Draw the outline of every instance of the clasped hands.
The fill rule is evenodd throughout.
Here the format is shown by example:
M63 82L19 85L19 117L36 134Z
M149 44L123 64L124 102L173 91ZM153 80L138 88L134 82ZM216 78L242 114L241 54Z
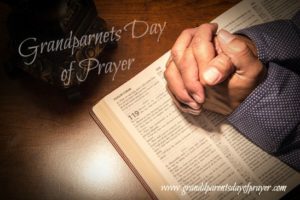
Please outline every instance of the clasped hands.
M259 61L255 44L248 38L244 36L231 34L225 30L220 30L216 36L218 25L214 23L204 24L196 28L188 29L183 31L176 41L171 50L171 56L166 66L165 75L168 89L175 103L180 110L196 115L200 113L203 108L221 114L228 115L234 111L241 103L256 87L264 78L266 74L266 67Z

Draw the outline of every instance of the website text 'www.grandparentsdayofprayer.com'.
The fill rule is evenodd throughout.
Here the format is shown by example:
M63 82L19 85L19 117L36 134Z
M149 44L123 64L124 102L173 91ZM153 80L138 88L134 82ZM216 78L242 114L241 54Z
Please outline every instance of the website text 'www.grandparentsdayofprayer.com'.
M190 192L202 192L206 195L210 192L236 192L237 195L243 194L247 194L247 195L253 192L257 193L259 195L264 192L286 192L287 188L287 185L256 185L250 182L249 183L244 185L240 185L236 183L232 184L214 185L206 183L202 183L197 185L162 185L161 187L161 191L172 192L178 192L182 195L185 195Z

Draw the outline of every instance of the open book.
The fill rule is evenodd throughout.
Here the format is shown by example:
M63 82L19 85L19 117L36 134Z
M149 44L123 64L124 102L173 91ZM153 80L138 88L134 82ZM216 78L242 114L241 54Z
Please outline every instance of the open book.
M165 65L169 57L168 52L130 80L98 102L93 108L92 115L111 142L153 198L166 199L278 199L300 183L300 174L276 158L266 153L246 139L229 124L223 116L205 110L199 117L181 113L174 105L166 89L166 83L163 76ZM233 31L252 25L280 18L290 18L300 7L300 2L296 0L264 0L258 1L244 0L214 20L222 28Z

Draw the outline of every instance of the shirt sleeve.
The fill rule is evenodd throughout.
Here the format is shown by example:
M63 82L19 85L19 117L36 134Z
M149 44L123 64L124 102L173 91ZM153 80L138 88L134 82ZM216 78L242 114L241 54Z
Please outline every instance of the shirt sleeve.
M246 137L254 143L269 153L276 156L289 165L300 172L300 74L300 11L296 16L291 20L282 20L252 27L239 31L238 34L244 34L254 41L257 47L259 58L268 68L268 72L264 81L258 85L255 89L228 118L229 122L241 132Z
M279 20L259 25L254 26L238 31L237 34L245 35L251 39L255 44L257 48L258 52L258 56L260 60L264 63L273 62L277 63L298 73L300 73L300 65L299 67L300 59L300 11L298 11L294 17L290 20Z
M270 64L266 78L245 100L228 118L229 122L241 132L246 137L251 141L269 153L278 157L285 162L299 171L300 171L300 79L299 75L274 63L270 63Z

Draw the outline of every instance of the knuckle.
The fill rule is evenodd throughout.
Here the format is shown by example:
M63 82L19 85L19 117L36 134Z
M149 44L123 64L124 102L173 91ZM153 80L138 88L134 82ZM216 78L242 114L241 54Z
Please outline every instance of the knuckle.
M164 76L166 80L169 80L171 76L170 71L170 70L168 67L164 72Z
M174 60L178 60L180 56L180 52L177 48L173 47L171 50L171 55Z
M248 52L249 51L248 47L246 43L240 40L239 41L239 45L240 51L244 53L244 52Z
M216 59L216 62L220 65L224 67L228 67L231 62L229 57L228 57L224 55L221 56Z
M193 42L192 40L191 46L193 49L194 50L198 50L198 49L201 45L202 40L201 39L200 37L194 37Z
M201 30L202 28L205 29L210 28L211 25L208 23L203 23L205 24L201 24L199 27Z
M184 29L181 33L181 35L185 35L190 34L190 32L194 29L192 28L187 28L189 29Z
M238 38L234 38L232 42L235 47L236 52L234 53L237 53L237 56L241 56L248 55L249 53L249 49L246 43L246 42L243 41Z
M168 68L164 71L164 76L167 81L170 81L174 79L174 74L173 69L171 69L170 67Z

